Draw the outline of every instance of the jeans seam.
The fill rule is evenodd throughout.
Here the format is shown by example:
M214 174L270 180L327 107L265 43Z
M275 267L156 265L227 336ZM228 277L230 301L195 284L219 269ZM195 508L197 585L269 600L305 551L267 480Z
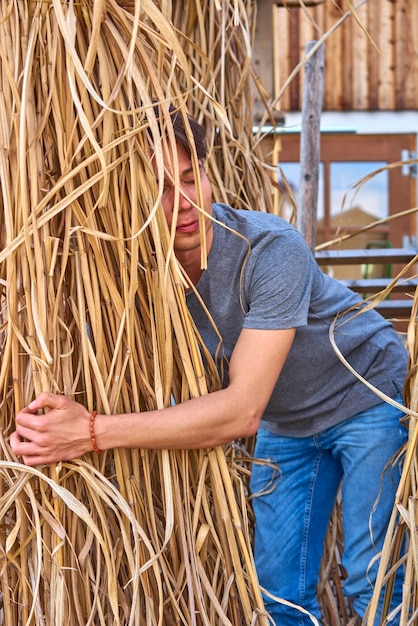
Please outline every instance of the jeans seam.
M312 510L313 495L318 474L318 470L322 453L320 451L316 458L315 463L313 468L311 484L309 490L309 494L305 511L305 513L303 543L303 548L301 552L301 563L302 579L300 599L302 607L305 601L306 593L307 563L307 557L310 521Z

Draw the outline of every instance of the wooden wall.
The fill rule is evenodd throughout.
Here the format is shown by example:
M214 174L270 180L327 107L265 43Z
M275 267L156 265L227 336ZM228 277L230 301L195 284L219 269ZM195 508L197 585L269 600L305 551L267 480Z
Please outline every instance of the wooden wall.
M258 0L255 42L255 64L256 70L270 94L278 100L278 109L284 112L300 110L302 105L302 93L303 71L298 72L291 82L286 82L304 56L306 42L326 36L325 47L325 89L323 110L335 111L418 110L418 0L367 0L362 3L354 0L325 0L312 6L294 7L295 0ZM359 5L354 15L349 8Z

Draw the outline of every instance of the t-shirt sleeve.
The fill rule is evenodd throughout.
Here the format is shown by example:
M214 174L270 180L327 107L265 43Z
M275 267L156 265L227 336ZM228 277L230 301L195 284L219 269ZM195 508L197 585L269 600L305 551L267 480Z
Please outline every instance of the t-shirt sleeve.
M258 250L254 257L250 254L250 261L244 277L244 289L247 312L243 323L244 328L273 329L283 329L303 326L307 324L313 279L316 263L305 241L298 231L291 229L284 231L277 236L269 237L264 246L257 246Z

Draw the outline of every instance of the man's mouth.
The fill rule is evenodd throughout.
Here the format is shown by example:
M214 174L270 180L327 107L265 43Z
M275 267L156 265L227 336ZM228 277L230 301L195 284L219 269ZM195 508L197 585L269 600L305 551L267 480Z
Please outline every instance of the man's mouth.
M179 224L177 224L176 229L177 232L184 232L182 233L192 232L199 228L199 224L198 220L193 220L193 221L185 223Z

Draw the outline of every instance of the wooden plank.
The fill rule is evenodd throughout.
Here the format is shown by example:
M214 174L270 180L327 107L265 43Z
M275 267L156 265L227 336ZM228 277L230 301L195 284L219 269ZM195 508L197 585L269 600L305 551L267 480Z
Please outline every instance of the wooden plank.
M315 37L319 39L318 35L325 33L325 23L326 7L326 3L318 4L313 10L313 16L314 22L316 26L317 31Z
M289 55L291 71L298 65L301 57L300 53L299 30L299 8L289 9ZM290 104L291 110L301 110L301 105L300 72L290 84Z
M313 8L304 7L299 10L299 57L302 62L304 60L307 52L307 46L310 41L318 39L318 33L314 27L312 14ZM304 65L299 73L299 78L300 108L302 112L305 97L306 98L305 88L306 72L306 65Z
M399 300L385 300L381 302L375 307L378 312L386 318L390 319L397 318L395 319L409 320L413 301L412 297L411 299Z
M253 63L258 77L268 93L274 95L274 90L273 73L277 65L277 61L274 56L276 41L277 37L272 37L272 42L266 33L275 33L272 30L272 13L277 8L266 2L262 2L257 4L257 15L256 20L254 42ZM257 124L265 112L265 106L257 90L255 90L254 105L254 115L255 121Z
M343 57L342 38L343 26L336 29L326 41L325 76L324 101L324 108L331 110L341 110L342 100L344 72L340 70ZM323 32L327 32L341 17L342 13L340 8L334 3L327 3L327 10L323 12L324 18L324 23Z
M399 263L406 264L414 258L418 253L418 249L402 248L387 248L383 249L363 249L329 250L315 251L315 257L319 265L337 265L353 264L390 263Z
M405 110L405 87L407 75L406 74L407 45L406 38L407 31L406 14L406 4L407 0L397 0L396 5L396 9L394 13L394 29L395 35L394 39L395 59L394 85L395 91L395 106L396 110Z
M352 41L353 31L353 20L349 17L339 26L338 30L341 30L342 45L341 52L342 52L341 56L338 60L338 70L342 75L342 87L341 100L339 110L354 110L353 101L353 56L355 52ZM346 4L344 4L344 8L348 8ZM332 90L332 83L330 87Z
M275 6L273 9L273 26L274 30L273 43L274 75L274 86L273 97L278 98L280 92L286 80L291 72L290 60L289 23L289 11L285 9ZM279 109L285 111L290 109L290 90L288 87L280 97L279 104Z
M394 14L396 10L396 3L388 2L379 2L379 9L378 44L380 52L378 72L379 79L378 82L378 108L381 110L393 110L395 105L394 88L395 55L394 54Z
M366 110L369 108L368 89L368 61L369 43L367 35L364 31L367 27L367 4L357 8L351 18L353 30L353 35L352 40L349 44L354 53L351 57L352 67L353 96L352 107L355 110Z
M385 289L392 281L392 279L360 279L358 280L340 280L340 282L352 290L359 293L377 293ZM414 291L418 284L418 279L405 279L397 282L391 289L391 293L408 292Z
M313 8L307 8L305 7L300 10L299 15L300 16L299 23L299 27L300 49L302 56L306 49L306 45L309 41L318 39L318 31L315 25L313 17Z
M379 5L375 2L367 2L367 9L368 13L367 22L368 31L373 42L369 46L368 80L369 102L369 106L370 110L376 110L378 107L377 86L378 88L378 66L380 53L377 48L377 40L378 18Z

